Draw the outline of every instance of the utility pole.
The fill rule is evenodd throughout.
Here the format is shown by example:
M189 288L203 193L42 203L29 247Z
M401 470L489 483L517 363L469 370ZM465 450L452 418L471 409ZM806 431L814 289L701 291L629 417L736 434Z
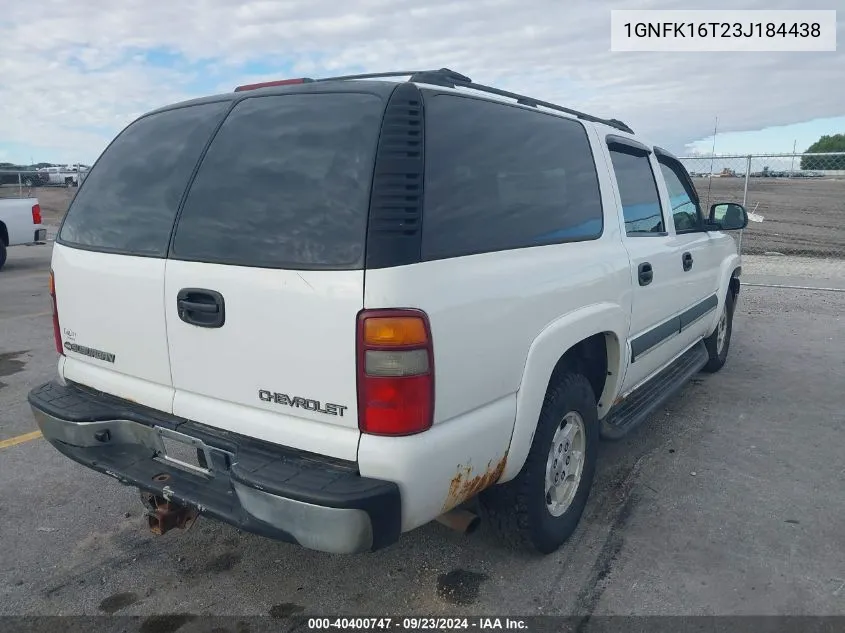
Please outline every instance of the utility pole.
M793 146L792 159L790 171L790 177L794 176L794 166L795 158L797 143L797 138L794 142Z
M711 153L711 160L708 179L707 202L707 207L709 210L710 202L712 184L713 171L715 156L716 139L718 127L718 115L715 118L714 126L713 141Z

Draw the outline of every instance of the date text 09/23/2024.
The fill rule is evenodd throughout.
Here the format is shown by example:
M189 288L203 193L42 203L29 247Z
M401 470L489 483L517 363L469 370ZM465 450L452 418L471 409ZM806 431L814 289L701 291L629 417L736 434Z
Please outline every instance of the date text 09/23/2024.
M316 631L347 630L368 631L391 631L450 630L527 630L527 624L523 619L515 618L477 617L468 618L464 617L451 618L445 617L359 617L345 618L320 617L307 619L307 630Z

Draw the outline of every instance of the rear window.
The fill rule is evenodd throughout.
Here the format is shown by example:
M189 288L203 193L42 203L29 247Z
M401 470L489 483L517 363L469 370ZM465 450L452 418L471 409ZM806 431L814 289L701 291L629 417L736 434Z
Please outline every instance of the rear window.
M358 268L362 266L373 167L384 105L380 96L357 93L317 93L246 98L233 109L212 142L191 187L177 227L171 256L177 259L270 268L308 269L315 268Z
M60 242L89 249L137 255L164 257L180 200L203 148L229 104L224 101L169 110L144 117L130 124L109 146L85 179L68 212L59 237Z
M586 131L578 121L506 105L462 96L438 95L426 100L426 159L423 240L423 259L433 259L599 238L603 229L603 216L598 179Z

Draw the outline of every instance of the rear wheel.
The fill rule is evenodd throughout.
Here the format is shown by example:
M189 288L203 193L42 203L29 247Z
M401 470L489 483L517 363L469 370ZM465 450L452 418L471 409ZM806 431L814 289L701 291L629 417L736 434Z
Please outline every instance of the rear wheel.
M483 515L504 540L523 546L527 546L545 554L554 552L567 540L577 527L588 498L595 470L599 438L596 400L587 377L576 373L567 373L547 392L530 451L522 470L512 481L482 491L479 501Z
M733 292L729 290L727 294L717 326L713 333L709 337L704 340L709 359L703 370L709 373L714 373L722 368L726 361L730 345L732 332L732 322L734 310L734 296Z
M33 186L33 181L31 178L27 178L23 180L23 186L30 188Z
M1 237L0 239L0 269L2 269L6 261L7 255L6 245L5 244Z

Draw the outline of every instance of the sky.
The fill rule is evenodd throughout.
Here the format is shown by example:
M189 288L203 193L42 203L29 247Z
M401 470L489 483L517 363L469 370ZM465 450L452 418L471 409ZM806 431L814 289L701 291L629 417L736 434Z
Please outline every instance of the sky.
M81 1L7 2L0 14L0 162L92 163L122 127L148 110L192 97L231 91L236 85L259 80L394 70L448 67L477 80L627 123L649 140L682 155L711 152L714 123L718 116L717 153L741 154L791 151L795 141L800 152L823 134L845 132L845 11L842 0L814 0L812 9L838 9L838 52L816 53L635 53L610 51L610 9L615 8L664 9L802 9L795 0L643 0L624 2L601 0L183 0L85 0Z

